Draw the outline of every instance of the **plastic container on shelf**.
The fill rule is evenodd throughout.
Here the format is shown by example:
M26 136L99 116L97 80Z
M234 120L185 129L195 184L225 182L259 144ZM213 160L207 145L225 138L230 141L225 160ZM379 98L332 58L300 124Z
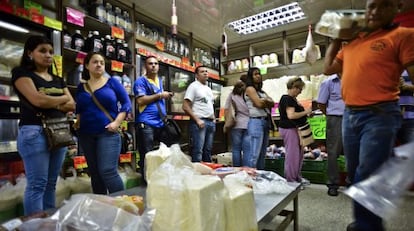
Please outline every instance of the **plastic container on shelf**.
M90 15L95 18L104 23L106 23L106 18L107 18L106 14L106 10L103 3L103 0L95 0L91 5Z
M116 25L115 24L115 13L113 11L112 6L108 1L105 6L106 14L106 23L110 26Z
M106 35L103 44L103 48L105 57L109 58L107 59L112 59L112 60L116 59L116 55L115 42L111 35Z
M84 37L81 34L80 30L75 30L75 32L72 36L71 43L71 48L75 50L80 51L84 49L85 41Z

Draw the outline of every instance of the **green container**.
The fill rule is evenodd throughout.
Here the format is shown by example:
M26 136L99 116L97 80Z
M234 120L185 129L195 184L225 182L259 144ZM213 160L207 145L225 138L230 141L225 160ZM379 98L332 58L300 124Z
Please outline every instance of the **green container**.
M303 177L307 179L312 183L325 184L327 183L328 177L326 172L306 171L301 171L302 177Z
M345 172L347 171L346 168L345 156L344 155L340 155L337 160L339 172Z
M327 160L318 161L316 160L303 160L302 171L319 172L324 172L324 174L327 170Z
M270 171L272 171L283 177L284 175L284 158L281 158L277 159L265 159L265 170Z

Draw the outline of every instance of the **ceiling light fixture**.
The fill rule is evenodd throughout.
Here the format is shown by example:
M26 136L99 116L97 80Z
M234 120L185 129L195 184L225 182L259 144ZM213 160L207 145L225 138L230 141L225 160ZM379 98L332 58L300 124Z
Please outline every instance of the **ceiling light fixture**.
M228 27L237 33L243 35L249 34L283 25L304 19L306 18L305 14L300 6L297 2L292 2L292 3L285 5L266 11L247 17L228 23Z
M1 27L11 30L18 32L25 33L29 33L29 30L26 29L22 27L15 25L2 21L0 21L0 27Z

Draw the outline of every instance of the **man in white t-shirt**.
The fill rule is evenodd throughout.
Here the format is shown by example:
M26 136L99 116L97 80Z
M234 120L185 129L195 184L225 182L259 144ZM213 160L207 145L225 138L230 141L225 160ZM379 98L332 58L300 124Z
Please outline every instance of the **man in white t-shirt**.
M214 105L214 98L212 90L207 86L208 74L208 69L204 66L198 66L195 71L196 76L196 80L190 84L186 91L182 108L185 113L189 115L191 119L189 125L190 142L192 162L198 162L202 161L207 162L211 162L212 147L216 128L215 124Z

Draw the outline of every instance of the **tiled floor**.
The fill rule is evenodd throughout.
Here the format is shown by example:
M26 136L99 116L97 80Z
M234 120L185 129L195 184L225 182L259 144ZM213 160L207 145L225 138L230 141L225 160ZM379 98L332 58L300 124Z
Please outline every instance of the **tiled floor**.
M349 197L342 193L346 188L341 188L339 196L333 197L327 195L327 186L320 184L312 184L301 191L299 195L299 231L345 231L347 225L353 221L352 214L352 203ZM402 202L397 211L392 218L387 219L385 223L386 225L387 231L410 231L414 230L414 193L407 193L402 200ZM292 225L286 230L293 230Z

